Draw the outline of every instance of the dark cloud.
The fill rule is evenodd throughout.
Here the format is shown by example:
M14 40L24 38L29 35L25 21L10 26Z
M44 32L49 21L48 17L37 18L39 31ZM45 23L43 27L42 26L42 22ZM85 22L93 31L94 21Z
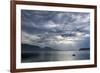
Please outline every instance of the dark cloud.
M84 48L85 47L89 47L90 41L90 14L85 12L68 12L52 11L47 11L31 10L21 10L21 24L22 34L23 32L22 36L23 40L22 38L22 43L32 44L36 44L42 46L48 46L56 48L60 47L61 49L61 46L64 50L66 47L71 49L76 48L80 48L80 46ZM70 44L68 43L65 42L70 42ZM68 40L71 39L71 41ZM88 45L85 45L86 44Z

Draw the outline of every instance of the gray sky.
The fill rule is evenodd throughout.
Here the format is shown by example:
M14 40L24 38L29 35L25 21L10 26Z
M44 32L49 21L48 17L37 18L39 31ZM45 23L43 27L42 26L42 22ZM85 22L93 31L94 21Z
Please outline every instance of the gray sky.
M89 48L90 46L90 14L85 12L63 12L51 11L47 11L31 10L21 10L21 22L22 38L22 43L30 44L33 45L37 45L41 47L47 47L45 46L51 47L56 49L67 50L76 50L80 48Z

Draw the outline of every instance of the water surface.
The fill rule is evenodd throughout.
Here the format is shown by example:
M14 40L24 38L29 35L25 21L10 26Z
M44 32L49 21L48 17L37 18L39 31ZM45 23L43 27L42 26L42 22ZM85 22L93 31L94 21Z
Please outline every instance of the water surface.
M42 62L55 61L62 61L75 60L86 60L90 59L90 54L89 50L84 50L86 51L36 51L32 52L34 51L29 51L22 53L22 57L21 60L22 58L21 62L23 63L30 62Z

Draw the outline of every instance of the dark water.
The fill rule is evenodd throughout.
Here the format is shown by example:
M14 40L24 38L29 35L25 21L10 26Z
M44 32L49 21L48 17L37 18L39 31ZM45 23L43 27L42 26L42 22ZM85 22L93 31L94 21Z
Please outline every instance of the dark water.
M36 51L32 52L34 51L30 52L26 52L22 53L21 60L22 63L35 62L42 62L55 61L62 61L75 60L86 60L90 59L90 54L89 50L84 50L86 51Z

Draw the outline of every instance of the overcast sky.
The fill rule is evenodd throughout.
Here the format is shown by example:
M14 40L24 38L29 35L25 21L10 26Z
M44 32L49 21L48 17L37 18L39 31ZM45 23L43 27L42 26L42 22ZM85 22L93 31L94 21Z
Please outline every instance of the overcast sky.
M54 11L47 11L31 10L21 10L21 23L22 37L22 41L20 42L33 45L37 45L41 47L47 47L45 46L51 47L55 49L66 50L78 50L80 48L89 48L90 46L90 14L85 12L62 12L58 11L60 12Z

